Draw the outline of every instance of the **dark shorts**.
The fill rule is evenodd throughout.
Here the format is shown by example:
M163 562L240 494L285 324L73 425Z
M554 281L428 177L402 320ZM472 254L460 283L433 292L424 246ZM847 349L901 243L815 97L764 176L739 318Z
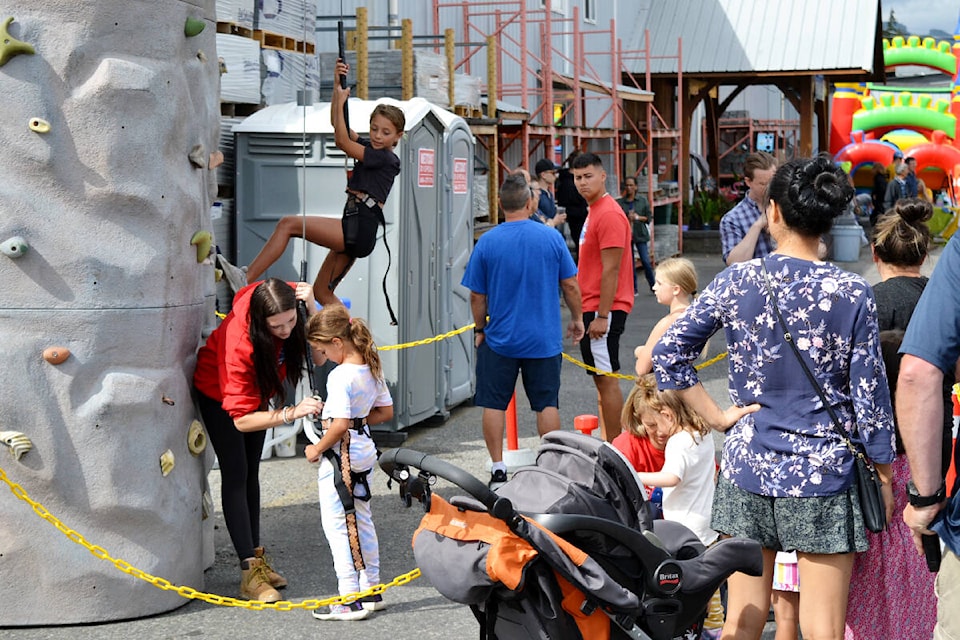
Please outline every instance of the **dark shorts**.
M711 527L720 533L757 540L765 548L778 551L796 551L815 554L845 553L866 551L869 547L855 482L844 492L834 496L797 498L789 497L777 498L755 494L739 488L721 475L714 496Z
M483 341L478 348L476 369L477 385L474 403L479 406L499 410L505 410L515 390L518 371L522 376L523 386L532 410L538 413L547 407L558 407L562 356L543 358L510 358L496 353Z
M610 311L608 318L608 330L606 335L596 340L591 339L586 332L580 343L581 354L585 363L602 371L615 372L620 371L619 352L619 345L620 337L624 331L627 316L627 312L621 311ZM597 312L583 312L584 327L588 327L596 316ZM597 375L589 370L588 375Z
M379 208L372 208L352 197L348 197L343 213L342 220L342 230L345 248L344 252L352 258L364 258L371 254L376 245L377 235L383 215Z

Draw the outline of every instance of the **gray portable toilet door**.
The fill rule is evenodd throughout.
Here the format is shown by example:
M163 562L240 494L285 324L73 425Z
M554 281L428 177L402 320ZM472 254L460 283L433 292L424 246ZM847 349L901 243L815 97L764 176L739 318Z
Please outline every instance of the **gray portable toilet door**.
M444 284L441 294L445 313L443 333L473 323L469 290L460 284L474 244L473 188L474 172L474 140L472 132L463 120L456 120L447 131L444 141L444 152L446 168L444 225L443 264L445 269ZM473 331L467 331L441 343L444 406L450 408L472 397L474 393L475 375L475 352Z
M441 174L437 164L441 161L442 124L434 114L428 113L405 137L400 178L404 189L401 229L399 300L397 306L400 337L404 343L437 335L440 326L438 298L438 246L440 238ZM405 349L400 356L398 388L404 396L402 424L411 425L443 412L443 406L436 364L438 355L437 342Z

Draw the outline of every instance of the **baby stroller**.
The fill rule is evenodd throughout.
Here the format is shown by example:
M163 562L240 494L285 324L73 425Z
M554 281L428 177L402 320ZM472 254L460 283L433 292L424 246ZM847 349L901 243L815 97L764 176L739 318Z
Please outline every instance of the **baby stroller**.
M762 575L762 554L758 542L736 538L725 539L705 549L693 533L676 522L651 519L635 472L616 449L594 438L560 430L544 436L534 465L518 469L507 483L494 492L481 481L461 469L432 456L404 448L385 451L379 465L400 487L400 496L408 507L417 498L427 511L413 537L414 554L423 573L444 597L469 605L480 624L480 640L614 639L663 640L699 638L706 609L713 592L736 570L755 576ZM430 491L438 476L465 490L471 497L457 496L448 502Z

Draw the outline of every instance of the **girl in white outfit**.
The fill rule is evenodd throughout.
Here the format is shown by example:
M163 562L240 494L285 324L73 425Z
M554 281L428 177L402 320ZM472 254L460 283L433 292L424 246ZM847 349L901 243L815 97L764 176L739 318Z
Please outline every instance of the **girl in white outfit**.
M710 429L699 416L685 405L677 392L670 390L658 391L655 377L651 374L638 378L632 404L637 419L649 433L666 431L672 433L666 443L664 464L660 472L638 472L640 483L663 488L662 506L664 519L679 522L694 532L706 547L717 541L718 533L710 527L715 484L716 462L716 450ZM719 589L710 601L702 638L718 638L724 619Z
M381 362L368 327L361 319L351 318L345 306L337 304L327 306L311 317L307 330L307 338L314 350L339 365L328 375L326 400L320 414L324 433L319 443L305 447L305 456L311 463L319 460L318 485L322 525L332 553L340 596L366 590L380 583L378 542L370 507L370 493L365 474L373 469L377 460L376 448L367 425L389 421L393 416L393 404L383 377ZM337 604L314 611L313 616L322 620L360 620L384 606L379 593L348 604ZM341 495L345 488L354 499L355 517L347 517ZM349 473L343 458L345 451L349 454ZM338 484L338 475L344 480Z

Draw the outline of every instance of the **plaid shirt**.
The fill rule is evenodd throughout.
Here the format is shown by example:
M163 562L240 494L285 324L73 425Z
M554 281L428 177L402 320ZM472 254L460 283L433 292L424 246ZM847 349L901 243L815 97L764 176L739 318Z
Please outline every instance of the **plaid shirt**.
M722 245L722 256L725 262L731 251L744 239L753 223L759 218L762 212L756 202L747 195L732 209L723 216L720 223L720 233ZM758 237L752 258L758 258L765 257L775 249L775 244L765 228Z

